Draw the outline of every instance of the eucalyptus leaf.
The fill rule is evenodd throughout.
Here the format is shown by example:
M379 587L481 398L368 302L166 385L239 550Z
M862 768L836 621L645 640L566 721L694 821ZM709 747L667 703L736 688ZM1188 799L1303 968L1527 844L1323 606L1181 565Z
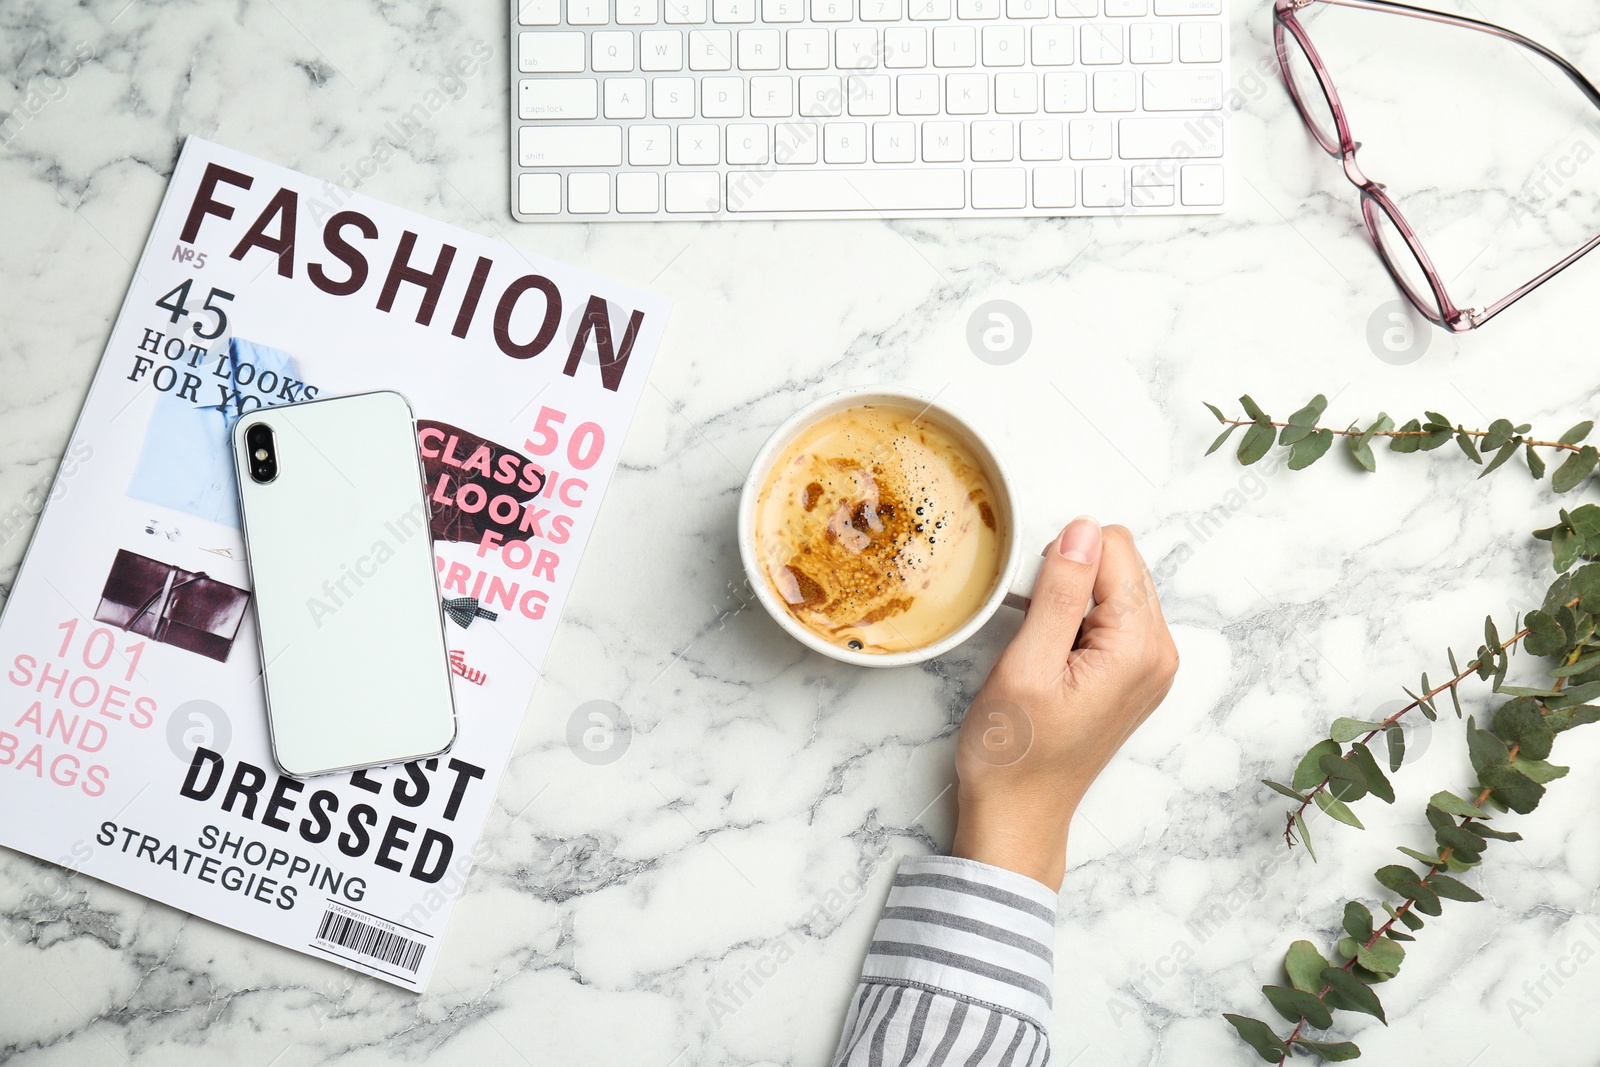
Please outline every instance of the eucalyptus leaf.
M1542 760L1549 755L1555 735L1539 709L1537 701L1529 697L1519 697L1499 707L1495 714L1491 726L1492 732L1508 744L1518 744L1520 754L1531 760Z
M1343 928L1349 936L1363 943L1371 939L1374 931L1372 914L1365 905L1357 901L1348 901L1345 906L1343 920Z
M1332 1016L1327 1007L1319 997L1312 993L1295 988L1269 985L1262 987L1262 991L1271 1005L1289 1022L1298 1022L1303 1020L1315 1029L1326 1029L1332 1025Z
M1484 786L1490 789L1493 796L1512 810L1520 814L1526 814L1537 808L1546 788L1512 767L1507 765L1490 767L1486 772L1480 773L1480 780Z
M1509 441L1497 449L1492 459L1480 474L1479 478L1485 477L1508 461L1519 449L1519 441Z
M1332 740L1342 743L1346 743L1382 727L1380 722L1365 720L1348 717L1340 717L1335 719L1330 728L1329 736Z
M1397 846L1397 850L1409 857L1430 867L1437 865L1440 861L1437 855L1430 856L1405 846Z
M1578 444L1587 438L1593 429L1595 423L1591 420L1586 420L1577 424L1571 428L1559 438L1559 442L1564 445Z
M1301 811L1296 810L1293 817L1302 844L1314 862L1318 861L1312 845L1310 836Z
M1309 798L1297 791L1274 781L1268 780L1262 780L1265 785L1284 796L1302 803L1308 802Z
M1292 779L1293 788L1300 790L1309 790L1322 782L1326 775L1320 768L1320 762L1323 756L1331 754L1336 756L1342 751L1339 744L1331 740L1322 740L1308 750L1298 766Z
M1344 802L1330 795L1327 790L1316 793L1316 802L1321 809L1336 820L1359 829L1364 829L1364 826Z
M1427 885L1441 897L1462 902L1476 902L1484 899L1480 893L1461 882L1446 875L1436 874L1428 878Z
M1321 979L1321 972L1330 965L1310 941L1298 940L1291 944L1285 956L1285 970L1293 987L1314 994L1320 993L1326 984Z
M1339 801L1350 802L1357 801L1367 794L1369 787L1366 777L1361 768L1349 759L1329 755L1323 757L1320 762L1321 769L1329 778L1327 792Z
M1240 397L1240 404L1250 419L1256 422L1271 422L1270 416L1266 415L1251 397L1247 394Z
M1221 423L1228 421L1226 417L1219 407L1209 402L1203 402L1204 406L1213 414L1218 422Z
M1544 784L1566 776L1571 771L1569 767L1555 765L1541 759L1523 759L1520 755L1512 759L1512 767L1536 783Z
M1292 470L1301 470L1311 465L1328 452L1333 443L1335 436L1332 430L1324 428L1308 435L1291 446L1287 466Z
M1397 723L1385 729L1389 764L1391 773L1399 770L1403 762L1405 753L1405 739L1403 730Z
M1268 423L1257 422L1251 424L1240 444L1237 454L1238 461L1243 465L1252 465L1265 456L1272 446L1274 439L1274 430Z
M1451 815L1479 819L1487 819L1492 816L1466 800L1449 791L1441 791L1434 794L1429 801L1431 806Z
M1375 992L1368 986L1343 969L1330 967L1323 971L1321 976L1324 983L1338 993L1349 1006L1348 1010L1360 1012L1379 1018L1386 1025L1387 1021L1380 1001Z
M1374 973L1392 975L1397 974L1403 961L1405 953L1404 948L1396 942L1386 937L1379 937L1369 945L1363 945L1357 956L1358 963Z
M1370 793L1386 803L1392 804L1396 798L1393 787L1381 770L1367 745L1363 743L1357 743L1352 746L1349 758L1362 773Z
M1464 431L1458 431L1455 438L1463 453L1473 462L1477 464L1482 464L1483 460L1471 436Z
M1226 427L1215 439L1205 453L1208 456L1217 451L1222 445L1226 443L1233 433L1239 428L1238 424L1234 424Z
M1525 458L1530 473L1535 480L1542 479L1546 471L1546 465L1542 457L1538 455L1533 445L1528 443L1525 447Z
M1555 471L1551 477L1551 487L1558 493L1567 492L1582 483L1594 470L1596 465L1600 460L1600 452L1593 446L1586 445L1580 451L1569 456Z
M1303 1038L1296 1038L1294 1044L1330 1062L1341 1062L1359 1058L1361 1054L1359 1047L1352 1042L1347 1041L1335 1042L1314 1041Z
M1274 1063L1292 1054L1289 1048L1267 1024L1255 1019L1225 1012L1224 1018L1233 1025L1243 1040L1252 1047L1263 1060Z

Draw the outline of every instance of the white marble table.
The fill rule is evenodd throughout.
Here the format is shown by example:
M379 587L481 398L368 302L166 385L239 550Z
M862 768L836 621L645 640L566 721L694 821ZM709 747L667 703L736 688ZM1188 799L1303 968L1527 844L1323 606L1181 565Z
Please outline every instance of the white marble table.
M1475 648L1487 610L1505 618L1534 602L1548 579L1547 549L1527 536L1557 505L1513 465L1483 483L1456 451L1381 459L1375 478L1335 456L1310 472L1243 471L1225 456L1201 457L1215 429L1201 404L1250 393L1280 414L1325 391L1336 422L1436 408L1472 425L1503 415L1555 432L1596 411L1593 309L1600 259L1585 262L1475 337L1403 331L1382 342L1397 295L1360 233L1354 191L1304 134L1271 72L1269 5L1234 0L1235 209L1218 219L518 227L507 216L505 16L501 2L13 0L0 9L0 108L26 113L0 146L0 516L0 588L9 585L26 539L28 501L55 468L183 136L195 133L336 181L369 170L361 191L669 295L676 310L487 832L488 853L458 908L431 992L418 998L112 889L0 851L0 1064L230 1063L820 1064L830 1050L893 864L876 862L863 889L849 879L859 858L943 849L951 838L954 724L1016 622L1002 617L961 651L920 669L865 673L826 661L789 642L743 591L732 526L738 482L768 429L821 390L891 381L950 397L994 435L1019 480L1034 541L1082 511L1132 526L1157 573L1184 661L1174 693L1106 774L1077 818L1059 925L1055 1044L1060 1064L1250 1063L1219 1012L1271 1015L1257 989L1296 936L1331 947L1345 895L1382 899L1370 871L1422 842L1424 797L1469 783L1460 726L1441 721L1390 809L1367 803L1368 832L1318 825L1320 863L1282 849L1280 804L1257 781L1282 776L1335 715L1372 712L1456 648ZM1347 71L1364 160L1439 236L1438 256L1466 297L1493 299L1600 226L1600 127L1573 91L1500 46L1342 10L1316 23ZM1375 1063L1590 1063L1600 944L1595 730L1562 736L1555 758L1576 768L1469 879L1489 897L1430 923L1386 997L1391 1026L1348 1024ZM1600 72L1595 9L1554 0L1480 0L1460 10L1511 22ZM615 701L634 724L629 751L606 767L580 762L564 743L568 714L588 700ZM975 309L998 298L1024 309L1032 343L1006 366L977 360L965 339ZM396 122L481 44L493 54L411 134ZM75 53L91 56L66 80L50 77Z

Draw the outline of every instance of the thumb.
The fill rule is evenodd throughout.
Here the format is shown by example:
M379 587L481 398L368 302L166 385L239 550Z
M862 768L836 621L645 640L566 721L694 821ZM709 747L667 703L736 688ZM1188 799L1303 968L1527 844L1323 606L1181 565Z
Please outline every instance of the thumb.
M1031 603L1012 647L1023 662L1057 673L1064 667L1082 625L1098 572L1102 545L1102 532L1098 521L1081 515L1066 526L1059 537L1046 548L1044 561L1034 587Z

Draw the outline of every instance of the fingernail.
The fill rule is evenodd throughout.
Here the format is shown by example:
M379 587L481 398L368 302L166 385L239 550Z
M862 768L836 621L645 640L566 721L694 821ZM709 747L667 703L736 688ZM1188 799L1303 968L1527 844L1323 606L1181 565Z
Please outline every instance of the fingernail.
M1087 516L1080 516L1067 525L1060 536L1058 550L1063 557L1077 563L1091 563L1098 559L1101 546L1101 527L1097 521Z

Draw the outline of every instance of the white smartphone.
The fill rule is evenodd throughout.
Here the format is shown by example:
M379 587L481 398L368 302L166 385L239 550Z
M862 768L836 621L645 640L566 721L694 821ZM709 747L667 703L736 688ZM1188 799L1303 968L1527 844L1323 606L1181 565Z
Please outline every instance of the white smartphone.
M249 411L237 421L232 438L243 528L250 569L272 745L277 764L290 776L304 777L429 757L445 751L455 738L456 720L421 465L412 410L401 394L386 390Z

